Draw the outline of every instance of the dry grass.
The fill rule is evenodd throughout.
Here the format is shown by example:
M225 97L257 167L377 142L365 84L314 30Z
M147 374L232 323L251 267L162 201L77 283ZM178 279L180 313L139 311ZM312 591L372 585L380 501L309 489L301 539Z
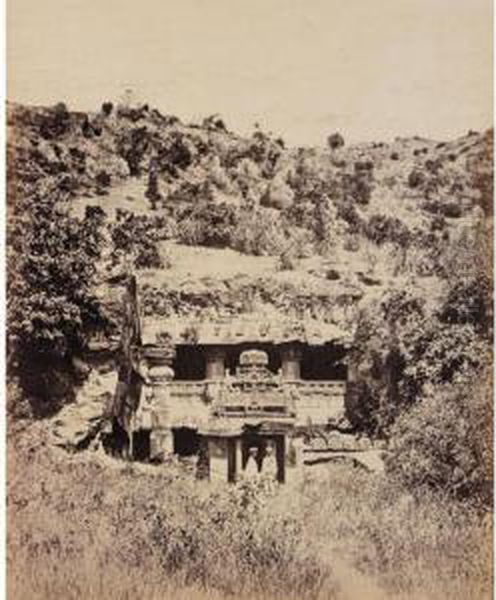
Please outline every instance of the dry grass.
M8 582L10 599L103 598L107 599L162 598L178 599L277 598L353 599L358 598L444 599L489 598L491 580L490 557L491 523L489 517L480 515L468 507L427 495L417 500L384 480L343 465L312 470L282 488L266 483L227 486L197 483L176 464L168 467L130 466L108 459L104 462L91 454L73 456L42 446L32 433L19 436L16 450L10 450L8 505Z

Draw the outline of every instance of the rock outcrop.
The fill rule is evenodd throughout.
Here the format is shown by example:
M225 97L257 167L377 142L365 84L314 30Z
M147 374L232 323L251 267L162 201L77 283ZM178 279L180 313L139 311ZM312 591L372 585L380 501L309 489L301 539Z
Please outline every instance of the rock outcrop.
M77 392L75 402L64 407L53 420L50 432L52 442L56 445L71 451L75 451L87 448L107 424L107 407L115 392L117 373L113 371L101 373L94 369L90 373L88 378Z

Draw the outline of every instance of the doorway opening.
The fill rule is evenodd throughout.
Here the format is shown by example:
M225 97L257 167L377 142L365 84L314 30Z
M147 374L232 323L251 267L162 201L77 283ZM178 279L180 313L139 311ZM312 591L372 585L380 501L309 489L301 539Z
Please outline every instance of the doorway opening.
M151 446L150 440L151 434L150 430L138 430L133 433L133 459L144 462L150 460Z
M173 429L173 449L174 453L180 456L192 456L199 453L200 445L200 437L195 429L187 427L181 427Z

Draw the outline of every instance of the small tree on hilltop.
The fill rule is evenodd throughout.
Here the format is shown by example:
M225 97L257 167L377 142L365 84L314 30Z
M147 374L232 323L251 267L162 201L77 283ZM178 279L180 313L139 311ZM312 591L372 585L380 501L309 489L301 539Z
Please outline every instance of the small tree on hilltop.
M345 142L343 137L340 133L336 132L328 136L327 141L330 149L334 151L335 150L339 148L344 146Z
M161 200L161 195L159 190L158 179L158 164L156 159L152 159L150 162L150 168L148 178L148 182L147 189L145 195L150 201L151 207L154 211L156 208L157 202Z

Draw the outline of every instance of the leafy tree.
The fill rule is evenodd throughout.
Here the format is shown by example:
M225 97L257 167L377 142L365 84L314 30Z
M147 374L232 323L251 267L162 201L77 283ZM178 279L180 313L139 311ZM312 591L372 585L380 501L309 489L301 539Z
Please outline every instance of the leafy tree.
M97 277L95 264L100 255L104 212L98 208L88 208L82 220L70 216L65 205L55 201L61 194L57 188L50 190L45 187L21 199L16 208L9 216L8 297L8 363L10 374L19 378L21 386L32 400L34 412L39 412L69 394L70 385L67 381L67 373L73 374L72 360L84 348L88 331L106 326L98 301L91 289Z
M271 182L267 188L266 193L261 197L260 204L263 206L270 207L282 210L290 208L293 203L294 194L290 186L280 177L276 177Z
M102 113L107 117L110 116L113 110L114 106L112 102L108 101L104 102L103 103L101 109Z
M328 136L327 141L329 146L331 150L335 150L339 148L344 146L345 142L343 137L341 134L336 132Z
M449 324L456 324L461 325L468 324L474 327L480 334L491 338L492 332L492 288L490 278L485 274L481 274L477 277L471 277L461 278L453 284L450 288L445 301L441 307L439 316L442 322Z
M390 453L385 464L389 473L413 491L428 487L445 492L457 498L468 499L472 502L491 507L492 499L492 407L490 386L484 385L484 378L448 387L443 385L432 388L416 405L399 417L391 430Z
M126 129L122 131L117 143L119 155L127 161L130 173L133 177L141 174L141 165L146 152L149 148L150 140L150 136L146 126L141 127L136 127L132 129Z
M411 238L409 229L401 220L397 218L379 214L373 214L365 225L364 230L366 237L378 245L381 245L387 242L392 242L397 246L403 248L408 246Z
M63 102L61 102L56 104L53 108L48 109L41 119L40 133L43 138L51 140L59 138L65 135L70 130L71 120L67 107Z
M225 203L219 204L214 204L207 202L202 202L196 205L188 206L181 212L180 217L179 236L184 243L201 245L215 247L231 247L232 241L237 221L237 213L236 209L233 205Z
M349 415L351 420L357 427L383 434L388 434L390 427L402 412L419 401L434 386L442 385L449 386L480 376L488 360L490 347L486 336L481 336L471 323L450 323L440 320L439 314L444 315L444 304L441 312L428 312L420 298L406 291L393 291L384 296L381 302L372 304L359 315L355 343L350 356L352 380L355 389L352 406L360 409L358 413Z
M158 242L164 238L163 231L167 237L168 230L160 220L151 218L144 215L137 215L127 210L117 209L116 222L110 226L110 234L113 244L113 254L114 262L118 262L122 258L130 259L135 268L160 268L165 266L159 251Z

